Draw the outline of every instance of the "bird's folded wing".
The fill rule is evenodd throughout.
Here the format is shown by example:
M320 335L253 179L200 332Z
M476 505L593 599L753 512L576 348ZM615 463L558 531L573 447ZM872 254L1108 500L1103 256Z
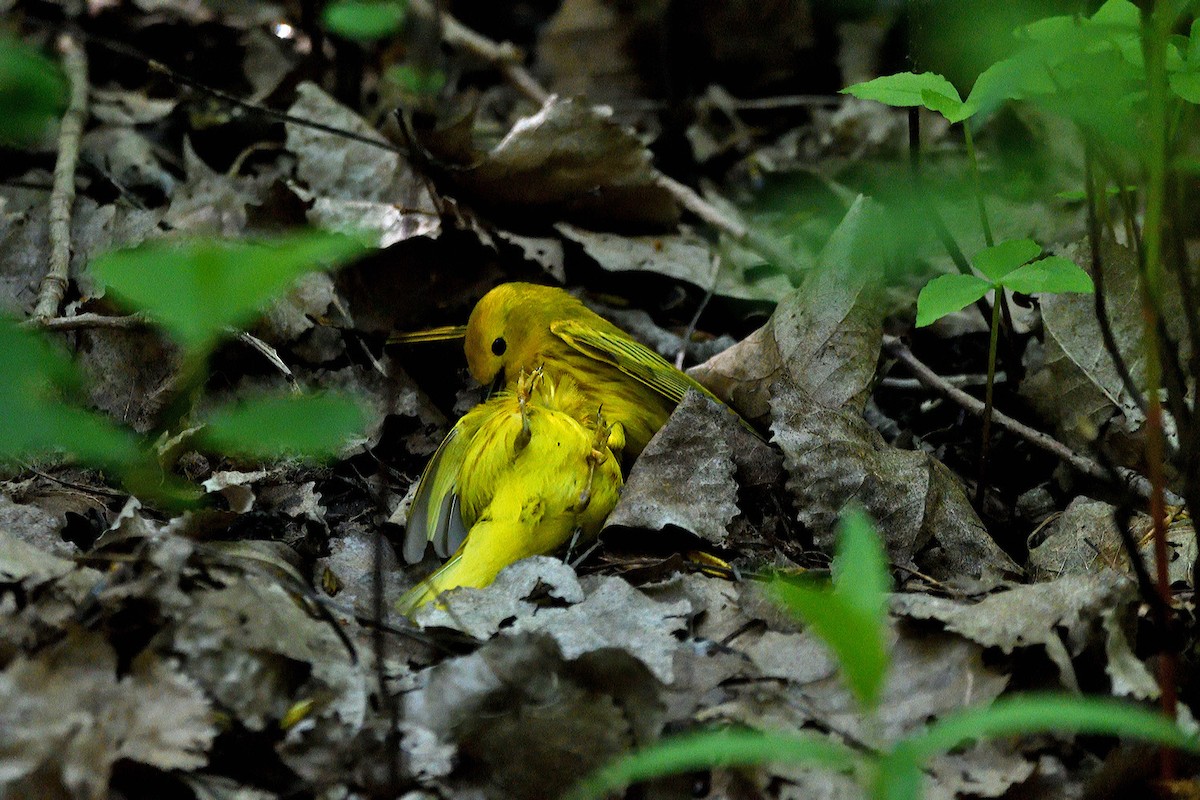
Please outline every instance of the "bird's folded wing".
M626 374L674 402L681 401L689 389L694 389L709 397L718 399L699 383L680 371L652 350L629 338L613 334L573 320L562 320L551 323L551 331L571 347L592 358L610 364Z
M458 493L458 479L470 436L464 433L461 424L455 426L441 443L423 472L409 511L403 547L404 559L411 564L422 559L427 542L432 541L439 556L444 558L458 549L468 532L461 515Z

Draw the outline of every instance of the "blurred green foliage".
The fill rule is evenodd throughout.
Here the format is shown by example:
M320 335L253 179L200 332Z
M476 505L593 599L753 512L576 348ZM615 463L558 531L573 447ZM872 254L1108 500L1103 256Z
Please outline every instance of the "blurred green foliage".
M152 242L133 249L108 253L92 262L92 272L132 309L146 314L177 340L185 353L178 381L202 386L207 358L220 339L236 332L232 327L252 320L270 300L306 271L335 267L364 253L363 244L350 236L306 231L259 242L234 242L206 239ZM13 462L44 456L66 456L113 473L140 497L173 506L199 496L199 490L185 485L170 473L171 464L160 463L151 442L182 419L164 419L163 429L143 438L88 409L79 392L80 376L74 363L40 334L22 329L13 321L0 321L0 366L6 379L0 385L0 461ZM263 459L290 458L329 459L363 426L364 414L360 401L348 394L262 396L210 410L199 434L188 440L193 446L213 452ZM183 404L182 413L190 413L190 402Z
M0 35L0 143L15 145L27 145L38 140L50 122L60 116L66 108L69 88L67 81L58 65L33 48L17 40Z
M362 41L372 41L393 36L403 29L408 10L407 3L400 0L335 0L326 6L323 12L323 18L325 25L330 31L346 38Z

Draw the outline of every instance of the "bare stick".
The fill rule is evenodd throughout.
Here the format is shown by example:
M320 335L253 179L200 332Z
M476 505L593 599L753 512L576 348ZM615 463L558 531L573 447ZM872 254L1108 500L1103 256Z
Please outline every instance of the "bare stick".
M236 332L239 340L261 354L278 370L288 383L293 394L301 393L301 389L294 374L272 346L260 339L247 332Z
M75 174L83 128L88 115L88 67L86 53L81 44L70 34L62 34L58 40L58 46L63 58L63 66L70 84L70 100L60 124L57 158L54 173L54 183L49 204L49 233L50 255L47 272L41 283L34 313L35 318L45 319L56 317L68 283L71 249L71 211L75 197Z
M1112 480L1112 472L1096 461L1074 451L1053 437L1030 427L997 410L993 410L993 423L1060 459L1083 475L1106 483ZM976 416L983 414L984 403L944 380L915 356L907 346L897 337L886 335L882 338L884 349L906 366L919 381ZM1115 472L1129 488L1143 498L1150 498L1151 484L1144 476L1124 468L1117 468ZM1182 504L1182 499L1171 495L1171 504Z
M115 329L127 330L142 328L149 325L148 320L143 316L136 314L122 316L110 316L91 313L84 313L75 316L65 317L35 318L22 323L22 327L35 328L51 331L72 331L90 328Z

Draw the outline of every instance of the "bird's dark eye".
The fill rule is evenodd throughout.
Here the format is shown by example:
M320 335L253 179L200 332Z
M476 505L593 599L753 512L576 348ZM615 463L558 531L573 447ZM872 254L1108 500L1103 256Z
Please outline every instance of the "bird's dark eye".
M507 345L505 339L502 337L498 337L492 342L491 349L492 353L497 356L502 356L506 351Z

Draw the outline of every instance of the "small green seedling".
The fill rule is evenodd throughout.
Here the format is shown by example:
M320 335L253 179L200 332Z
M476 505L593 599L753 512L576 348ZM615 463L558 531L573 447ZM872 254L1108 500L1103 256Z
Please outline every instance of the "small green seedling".
M980 477L976 499L977 504L982 504L993 403L1001 308L1005 289L1025 294L1064 293L1090 293L1095 290L1091 277L1070 260L1060 256L1051 256L1034 260L1041 252L1041 247L1031 239L1006 241L980 251L973 259L973 266L986 277L959 274L943 275L933 279L920 292L917 303L917 327L926 326L981 299L989 292L996 292L992 307L980 455Z
M1041 247L1031 239L1006 241L980 251L973 259L974 267L986 277L956 274L939 276L931 281L921 290L917 304L917 327L926 326L983 298L988 292L1006 289L1024 294L1061 293L1090 293L1095 290L1091 277L1073 262L1061 256L1051 256L1034 260L1041 252Z
M784 763L833 771L852 776L873 800L920 800L926 766L932 758L983 738L1055 732L1128 737L1200 754L1200 741L1161 715L1116 699L1044 694L1004 698L986 708L970 709L937 720L924 729L874 751L848 745L832 735L728 729L676 737L623 757L585 780L569 795L574 800L603 797L638 781L706 768ZM876 714L886 677L888 658L885 645L888 636L887 595L890 585L883 548L869 519L860 512L849 512L842 522L832 585L796 584L777 578L771 586L776 596L802 619L829 646L863 714Z
M41 335L21 329L16 322L0 320L0 417L6 420L0 435L0 461L18 461L50 454L62 455L115 473L133 493L174 505L196 498L200 493L169 475L169 464L161 464L152 443L160 433L168 433L190 412L195 392L204 384L208 358L218 343L258 315L267 302L304 273L348 262L363 252L362 243L351 237L318 232L299 232L260 242L233 242L217 240L157 241L133 249L108 253L91 263L92 276L106 285L109 294L158 323L179 345L184 356L177 384L181 414L161 421L162 429L142 437L87 409L77 390L81 382L76 366ZM327 458L361 428L364 416L360 403L350 395L329 393L317 395L262 396L211 409L205 418L188 422L198 430L188 441L211 451L263 459L283 457Z
M59 116L67 106L68 86L66 79L57 65L33 48L4 35L0 40L0 143L23 145L37 140L52 120Z
M324 25L332 32L346 38L366 42L382 39L395 35L403 28L408 10L407 3L396 0L335 0L325 7L323 14Z

